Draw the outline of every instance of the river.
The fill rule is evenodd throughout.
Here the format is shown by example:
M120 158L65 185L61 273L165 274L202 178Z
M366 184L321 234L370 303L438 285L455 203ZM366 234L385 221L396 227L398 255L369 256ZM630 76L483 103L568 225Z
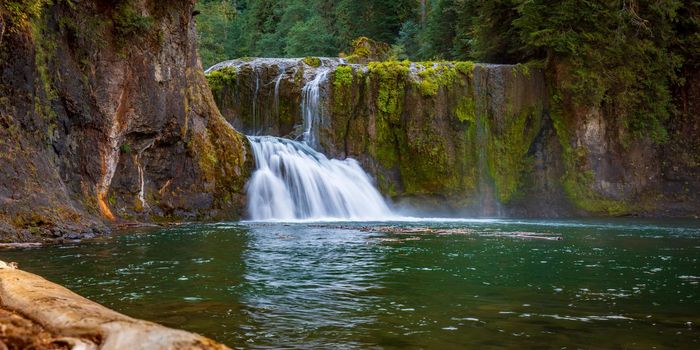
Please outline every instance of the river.
M259 223L251 222L187 225L177 227L124 232L115 236L57 246L0 251L1 260L19 262L20 267L49 279L122 313L203 334L238 348L513 348L534 347L557 348L700 348L700 223L696 221L653 221L637 219L602 220L485 220L329 223Z

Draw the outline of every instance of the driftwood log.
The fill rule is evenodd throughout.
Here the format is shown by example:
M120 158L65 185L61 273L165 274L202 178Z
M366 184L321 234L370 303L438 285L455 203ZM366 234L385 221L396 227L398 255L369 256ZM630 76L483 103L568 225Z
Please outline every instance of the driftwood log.
M132 349L230 349L205 337L185 331L168 328L155 323L132 318L116 312L78 295L67 289L36 275L17 269L15 265L0 261L0 349L17 348L91 350Z

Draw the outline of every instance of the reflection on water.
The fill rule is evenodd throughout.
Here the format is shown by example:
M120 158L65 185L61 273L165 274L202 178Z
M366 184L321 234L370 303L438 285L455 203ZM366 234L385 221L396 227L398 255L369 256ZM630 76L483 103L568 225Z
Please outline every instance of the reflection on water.
M198 225L135 233L67 246L0 251L0 259L18 261L23 268L41 274L103 304L127 314L208 335L234 347L363 348L549 347L588 348L700 348L700 226L697 222L581 221L491 221L415 222L389 225L450 229L461 234L391 233L372 233L375 223L325 224L269 224L257 223ZM513 232L557 235L563 240L529 239Z

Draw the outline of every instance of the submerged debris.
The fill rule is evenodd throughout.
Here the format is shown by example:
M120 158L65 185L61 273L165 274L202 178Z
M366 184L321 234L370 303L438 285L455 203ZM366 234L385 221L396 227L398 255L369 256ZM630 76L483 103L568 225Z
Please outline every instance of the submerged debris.
M0 249L25 248L38 247L43 245L43 243L33 242L19 242L17 243L0 243Z
M478 230L471 228L442 228L420 227L382 226L368 226L334 225L322 225L313 225L310 227L346 230L358 230L362 232L391 234L396 235L471 235L485 237L501 237L525 239L548 240L557 241L564 239L561 235L552 233L515 231L496 231ZM374 238L383 241L400 241L409 240L405 238L401 239L387 238L383 237L379 238ZM416 240L420 239L416 237Z
M440 229L425 227L408 227L386 226L380 226L376 227L370 226L363 226L358 229L363 232L389 233L394 234L432 234L443 235L447 234L452 235L454 234L469 235L477 233L475 229L464 228Z
M363 232L385 233L403 235L427 234L436 235L474 235L490 237L504 237L526 239L551 240L563 240L562 236L550 233L528 232L517 231L513 232L484 232L469 228L441 228L419 227L376 226L378 227L368 226L363 226L358 229Z

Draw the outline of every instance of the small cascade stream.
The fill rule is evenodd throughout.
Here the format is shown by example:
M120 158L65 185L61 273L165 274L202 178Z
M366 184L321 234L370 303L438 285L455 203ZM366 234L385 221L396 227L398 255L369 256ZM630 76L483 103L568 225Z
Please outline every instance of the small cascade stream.
M302 109L304 126L303 141L308 145L315 149L319 147L317 138L315 134L317 124L321 122L321 118L323 118L323 111L320 103L321 93L321 85L327 82L327 79L330 68L322 66L318 68L314 79L305 84L302 91Z

